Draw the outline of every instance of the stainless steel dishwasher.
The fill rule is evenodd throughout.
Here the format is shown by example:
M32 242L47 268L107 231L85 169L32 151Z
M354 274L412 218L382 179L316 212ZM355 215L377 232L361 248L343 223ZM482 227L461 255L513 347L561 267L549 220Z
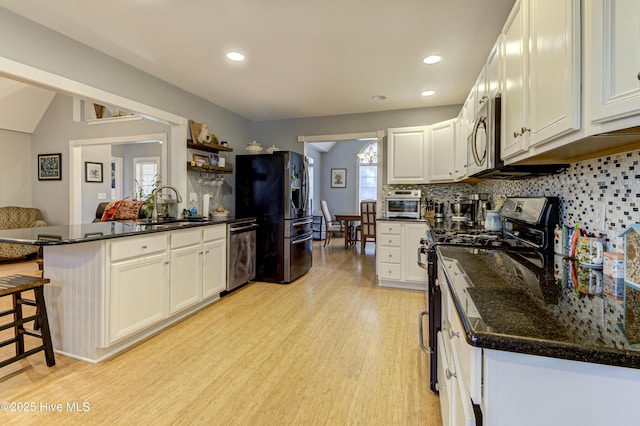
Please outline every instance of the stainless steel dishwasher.
M258 226L256 219L246 219L227 224L227 291L232 290L239 286L248 282L256 277L256 230Z

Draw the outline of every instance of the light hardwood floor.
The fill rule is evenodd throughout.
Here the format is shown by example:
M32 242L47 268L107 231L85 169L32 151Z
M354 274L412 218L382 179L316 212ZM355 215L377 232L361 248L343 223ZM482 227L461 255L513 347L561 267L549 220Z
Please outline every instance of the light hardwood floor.
M55 367L47 369L42 352L0 369L0 401L14 403L12 408L19 408L20 403L33 403L34 412L0 412L0 424L148 424L275 425L440 425L441 421L438 398L427 389L428 359L418 346L418 313L426 306L422 292L380 288L375 285L375 260L372 244L367 247L365 256L360 255L359 248L345 250L339 238L326 247L314 241L314 265L310 272L292 284L282 285L254 282L124 353L96 366L57 355ZM15 273L38 274L35 263L0 265L0 276ZM61 404L62 413L55 413L44 407L46 403ZM77 409L69 412L67 405L75 402ZM2 348L0 355L6 355L10 349Z

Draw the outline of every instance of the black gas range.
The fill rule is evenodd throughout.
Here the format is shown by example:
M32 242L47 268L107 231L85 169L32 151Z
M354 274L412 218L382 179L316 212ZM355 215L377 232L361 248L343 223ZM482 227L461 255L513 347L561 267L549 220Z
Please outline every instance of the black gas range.
M553 264L553 241L555 225L559 223L559 197L511 197L506 199L501 212L502 227L501 231L489 231L468 226L462 221L438 221L431 224L426 236L422 239L418 254L418 264L428 271L427 302L428 310L420 313L420 345L430 358L430 388L437 393L437 357L436 336L441 327L441 295L437 277L437 247L442 245L467 247L473 251L499 250L522 271L530 271L529 275L535 279L541 279L548 274L548 267ZM422 320L423 316L428 316L429 337L427 346L423 343Z

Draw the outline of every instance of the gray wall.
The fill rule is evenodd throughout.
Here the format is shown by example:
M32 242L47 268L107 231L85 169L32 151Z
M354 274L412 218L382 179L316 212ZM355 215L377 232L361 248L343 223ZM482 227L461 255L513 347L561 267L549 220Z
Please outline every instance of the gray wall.
M31 150L31 136L28 134L0 129L0 206L9 206L32 207L31 198L31 178L33 163L30 156Z
M356 156L363 146L368 145L369 141L343 141L335 144L333 148L328 152L322 154L321 183L321 199L327 200L327 205L332 215L342 212L359 212L359 206L357 200L357 158ZM346 188L331 188L331 169L334 168L346 169Z
M36 164L38 154L53 153L62 153L62 181L38 181L35 167L31 179L32 206L41 209L44 219L50 224L67 224L69 220L69 140L124 136L153 133L169 133L169 126L155 121L145 120L90 126L83 122L73 122L72 117L72 98L65 95L57 94L32 135L31 150L32 163ZM83 212L96 208L98 192L110 192L108 185L105 181L103 186L93 183L82 185L83 217L90 217ZM103 153L84 154L87 147L83 147L83 161L102 162L105 166L102 171L108 176L111 155L109 149ZM82 163L82 178L84 182L84 163Z

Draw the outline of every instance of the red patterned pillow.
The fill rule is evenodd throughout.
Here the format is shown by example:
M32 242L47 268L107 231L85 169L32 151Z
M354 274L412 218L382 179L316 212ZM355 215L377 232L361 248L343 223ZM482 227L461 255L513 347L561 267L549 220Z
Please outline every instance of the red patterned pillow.
M111 201L106 207L102 216L101 221L111 221L116 219L118 208L123 200L117 200L115 201Z
M116 213L116 219L137 219L139 216L139 212L142 205L145 201L135 201L121 200Z

